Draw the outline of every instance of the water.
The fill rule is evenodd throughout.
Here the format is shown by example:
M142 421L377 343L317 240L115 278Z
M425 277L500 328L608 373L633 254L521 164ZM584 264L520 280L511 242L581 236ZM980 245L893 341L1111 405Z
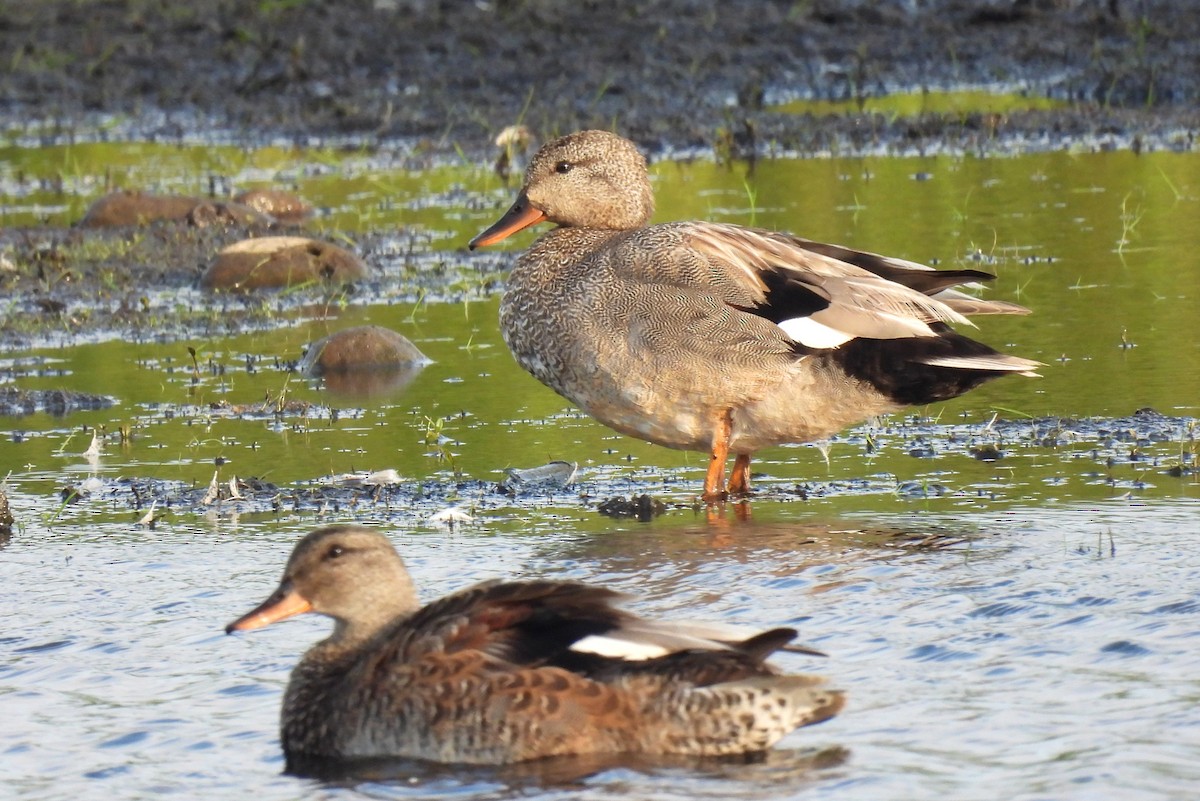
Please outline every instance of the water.
M410 482L497 481L507 466L530 467L558 457L581 463L581 492L651 492L683 505L699 485L705 459L621 438L581 416L514 366L496 332L496 298L485 293L468 303L368 303L360 298L274 331L184 343L118 340L2 355L4 370L23 388L63 387L115 396L118 406L57 419L42 414L3 421L0 461L18 529L0 552L0 780L9 798L295 797L629 798L1181 798L1200 782L1200 727L1193 712L1200 693L1200 557L1194 429L1200 395L1200 324L1196 309L1200 155L1078 152L991 158L830 159L760 163L754 173L702 163L654 165L660 220L699 217L773 227L916 259L977 266L1000 275L993 296L1020 300L1032 317L980 320L980 338L1047 363L1042 380L1003 379L956 401L846 432L824 453L810 446L771 449L756 459L764 492L747 519L706 516L680 505L647 525L601 517L578 492L521 502L472 483L457 500L475 519L451 530L431 520L436 508L390 508L366 502L352 510L174 509L151 531L118 481L152 477L203 488L216 470L292 486L342 472L394 468ZM406 780L333 784L283 776L276 731L281 688L299 653L328 628L314 617L231 638L221 628L271 591L293 542L312 526L347 518L388 528L427 599L485 577L542 575L595 581L634 594L641 613L801 627L803 639L831 654L827 660L781 658L787 669L825 673L850 694L846 711L832 722L791 735L763 764L611 767L581 779L416 768ZM474 165L406 174L372 154L97 144L98 150L8 147L0 174L4 224L67 223L112 174L173 191L202 191L212 174L237 185L282 180L328 211L317 230L376 230L416 220L452 263L467 263L462 244L500 211L513 189ZM328 331L366 321L399 329L435 360L398 395L349 400L273 367ZM212 402L251 403L278 391L317 404L307 416L222 415ZM1126 436L1144 406L1168 416L1151 437ZM94 478L102 490L86 501L64 505L59 491ZM193 376L187 344L225 371ZM83 458L96 424L109 432L100 458ZM981 462L969 448L996 444L1004 458Z
M699 771L603 772L582 782L586 797L680 797L995 798L998 786L1011 798L1172 798L1199 779L1200 731L1192 711L1200 692L1196 668L1200 618L1200 558L1194 544L1195 504L1179 503L950 516L912 515L890 520L847 518L713 526L667 519L648 525L611 524L599 535L545 523L519 532L407 530L393 532L426 597L490 576L537 575L593 580L640 596L634 608L654 614L721 619L755 625L798 624L806 641L830 653L828 660L785 657L790 669L826 672L851 693L849 706L835 721L796 733L780 744L788 760ZM210 530L188 527L152 534L48 529L15 540L4 553L1 598L9 620L0 675L5 717L0 774L15 797L217 797L250 791L262 798L327 797L331 791L318 783L281 776L276 729L280 691L299 652L328 628L322 620L303 619L247 635L226 638L220 627L271 591L291 542L312 521ZM371 796L499 798L525 794L501 782L416 771L412 783L358 789ZM814 749L848 748L844 764L798 774L787 767ZM934 530L964 539L946 547L922 547L899 535Z

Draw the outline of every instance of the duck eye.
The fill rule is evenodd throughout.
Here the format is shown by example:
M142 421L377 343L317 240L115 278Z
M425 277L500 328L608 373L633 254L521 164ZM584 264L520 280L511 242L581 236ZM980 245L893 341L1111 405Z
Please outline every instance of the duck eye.
M344 552L343 547L335 544L328 549L325 555L325 560L332 560L341 556Z
M555 172L562 174L566 174L570 172L574 166L572 163L565 161L559 161L554 168Z

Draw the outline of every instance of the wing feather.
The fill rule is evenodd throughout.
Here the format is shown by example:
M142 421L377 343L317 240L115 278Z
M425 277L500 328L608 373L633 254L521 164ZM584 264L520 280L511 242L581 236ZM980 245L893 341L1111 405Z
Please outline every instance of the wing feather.
M799 342L813 348L835 347L850 338L891 339L938 336L931 326L936 323L971 324L963 312L988 307L982 301L973 306L962 292L940 297L950 284L977 280L988 275L974 271L945 271L946 276L923 265L832 246L823 246L781 234L714 223L684 223L680 225L686 247L708 262L714 291L725 294L726 302L774 321ZM851 255L868 263L879 262L887 277L829 254ZM936 294L927 294L898 280L907 274ZM807 319L819 324L825 330L811 333L803 324L789 322Z

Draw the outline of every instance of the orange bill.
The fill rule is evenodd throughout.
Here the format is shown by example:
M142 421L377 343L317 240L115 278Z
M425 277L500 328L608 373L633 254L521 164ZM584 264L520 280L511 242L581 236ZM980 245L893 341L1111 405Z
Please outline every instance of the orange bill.
M225 630L227 634L237 631L253 630L312 610L311 603L290 587L290 582L283 584L265 601L254 609L228 625Z
M526 196L522 193L507 212L494 224L470 241L469 248L473 250L480 246L485 246L497 243L517 232L546 219L546 215L530 203Z

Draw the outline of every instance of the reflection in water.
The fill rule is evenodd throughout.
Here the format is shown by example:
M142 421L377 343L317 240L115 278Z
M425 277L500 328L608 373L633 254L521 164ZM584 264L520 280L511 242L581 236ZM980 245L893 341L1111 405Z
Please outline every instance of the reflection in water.
M420 374L425 365L418 364L394 368L380 368L369 370L338 372L329 372L322 376L324 386L333 395L342 399L370 399L393 398L401 394Z
M647 782L659 780L729 779L761 786L766 789L773 785L787 787L789 791L796 791L818 771L827 771L842 765L850 758L851 750L838 746L827 746L820 749L777 749L734 757L706 758L626 754L610 755L584 755L541 759L504 766L447 765L416 760L388 758L333 761L315 758L289 759L285 770L293 775L318 779L333 786L355 786L366 783L402 783L408 789L423 788L442 792L459 791L504 790L515 796L533 792L579 790L590 784L629 783L628 770L637 773Z

